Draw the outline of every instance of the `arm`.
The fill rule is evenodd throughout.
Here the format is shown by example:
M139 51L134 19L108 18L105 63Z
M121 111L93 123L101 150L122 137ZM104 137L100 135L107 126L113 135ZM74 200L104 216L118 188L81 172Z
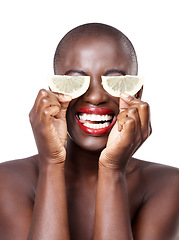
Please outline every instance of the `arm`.
M0 168L0 239L7 240L22 240L26 239L31 240L44 240L48 239L55 240L69 240L66 193L64 175L64 163L66 156L66 152L64 146L67 137L66 120L66 110L70 100L72 100L61 95L54 94L45 90L41 90L38 95L33 108L30 114L30 119L39 153L37 162L39 171L35 199L35 203L33 202L34 198L34 191L32 182L34 170L31 168L25 160L20 163L2 164Z
M66 191L65 187L64 166L64 162L66 157L65 144L67 135L66 118L66 112L70 99L64 96L51 93L41 89L34 106L30 114L30 119L39 153L39 176L33 214L28 240L43 240L47 239L58 240L62 239L65 240L69 239L69 235L67 211Z
M64 171L63 166L59 165L50 165L40 170L37 189L35 200L31 225L30 231L29 235L28 240L36 239L43 240L50 239L54 240L59 239L69 239L68 221L67 214L66 193L64 175Z
M0 239L7 240L22 240L27 239L31 222L33 207L33 192L31 186L28 181L28 177L25 175L21 164L15 163L17 161L12 161L12 164L8 162L0 164Z
M51 182L54 181L63 179L63 169L60 167L55 168L51 167L40 174L38 181L38 186L36 190L35 207L34 206L34 184L32 184L33 178L32 174L37 174L25 158L24 160L8 162L0 165L0 239L5 240L24 240L28 238L30 227L31 229L30 239L42 239L40 240L49 239L68 239L66 235L68 229L66 209L66 199L63 187L65 182L57 182L58 184ZM51 177L51 173L56 175ZM37 219L32 219L32 215Z
M115 240L120 239L126 239L124 240L133 239L132 234L129 214L128 201L128 196L126 182L125 174L117 170L109 169L103 166L99 166L98 177L97 197L96 204L96 215L95 228L94 239L97 240L104 239L102 240L111 239Z
M109 136L106 148L102 152L99 161L99 174L97 192L95 226L94 239L102 240L111 239L115 240L122 239L129 240L133 239L129 214L128 197L127 191L125 169L130 158L151 133L151 129L149 115L149 109L148 104L144 103L139 100L129 96L124 95L120 97L125 103L125 108L121 106L117 121Z

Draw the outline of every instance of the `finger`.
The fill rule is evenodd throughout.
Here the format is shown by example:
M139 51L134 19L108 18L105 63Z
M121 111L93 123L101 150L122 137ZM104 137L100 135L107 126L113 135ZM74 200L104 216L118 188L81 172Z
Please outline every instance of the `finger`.
M58 96L58 94L51 91L47 91L48 93L48 97L57 101L59 101Z
M35 101L34 105L32 109L32 111L35 111L36 112L38 108L40 102L43 97L47 97L48 96L48 92L44 89L41 89L38 93L38 94Z
M73 98L69 95L64 94L60 93L56 93L51 91L47 91L48 95L48 97L57 101L60 103L61 103L65 102L63 103L70 102L72 99Z
M30 115L32 115L37 112L38 108L39 110L39 105L42 99L45 98L50 98L56 100L58 103L59 99L58 101L58 95L56 95L50 91L44 90L46 89L41 89L38 94L33 107L30 113Z
M143 140L146 140L151 133L151 129L150 112L150 108L148 103L144 102L143 102L139 100L140 102L136 104L132 105L132 108L136 108L138 111L138 115L140 120L141 130L141 135ZM129 110L131 108L130 106Z
M129 106L121 97L119 100L119 112L122 112L129 108Z
M143 141L142 130L141 124L141 120L138 109L137 107L130 107L128 110L128 114L129 112L128 116L134 119L135 123L135 141L134 139L135 145L136 147L140 146Z
M66 119L66 112L69 105L69 103L72 99L73 98L69 95L59 93L55 93L51 92L52 94L56 96L60 104L60 111L56 116L56 118Z
M126 117L133 119L135 124L135 128L134 131L137 139L140 139L141 137L141 124L139 115L138 110L138 109L134 107L131 107L127 109L118 115L118 120L120 120L120 118L125 118L123 117L127 118ZM121 128L121 127L119 124L119 132Z
M121 95L120 97L129 107L132 106L137 108L139 113L140 120L141 126L141 130L142 138L145 140L151 133L152 132L150 118L150 109L149 104L129 95L125 93L121 93ZM123 108L122 111L123 111L127 108Z
M66 120L66 115L67 109L69 105L69 101L67 102L61 102L60 106L61 104L61 108L60 111L58 115L58 116L55 117L60 118Z
M127 110L124 111L119 113L117 117L118 129L119 133L120 132L123 130L123 124L124 124L122 120L121 122L121 119L126 118L128 117Z
M140 117L141 124L142 134L143 140L146 140L149 136L150 135L152 130L151 127L150 110L150 108L148 104L149 103L143 102L138 107L138 109Z
M60 103L56 100L52 99L48 97L44 97L40 99L39 105L37 110L37 114L39 118L40 119L41 119L43 114L46 109L51 107L56 106L60 109L61 107Z
M125 93L121 93L120 96L120 108L128 108L128 107L133 105L136 104L140 104L141 102L142 101L138 99L133 96L131 96Z
M52 116L53 118L55 117L59 114L60 110L59 106L52 106L47 108L43 111L42 116L42 122L43 120L46 124L47 123L51 122Z
M56 102L57 100L60 105L60 109L59 113L54 117L64 119L66 120L66 112L69 105L69 103L72 99L73 98L69 95L58 93L54 93L50 91L49 92L49 97L55 100Z
M72 100L72 97L70 95L61 93L54 92L50 89L48 92L50 93L48 94L51 94L57 97L57 99L61 102L62 101L63 102L67 102Z
M118 123L122 128L121 132L120 130L121 138L124 139L124 143L127 147L128 146L132 143L133 143L135 136L135 122L133 118L127 117L121 117L118 121Z

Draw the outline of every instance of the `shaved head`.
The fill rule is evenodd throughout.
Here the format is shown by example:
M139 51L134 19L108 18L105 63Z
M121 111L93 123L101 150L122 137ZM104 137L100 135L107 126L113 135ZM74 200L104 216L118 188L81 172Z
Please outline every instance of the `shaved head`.
M133 46L129 39L120 31L117 29L111 26L99 23L91 23L87 24L81 25L73 29L66 34L59 43L56 49L56 51L54 57L54 72L56 73L57 64L64 59L63 58L63 57L66 51L66 50L70 50L73 46L74 43L84 37L93 37L99 40L101 38L112 38L120 43L122 46L124 50L129 57L134 67L133 74L137 74L138 70L138 68L137 57Z

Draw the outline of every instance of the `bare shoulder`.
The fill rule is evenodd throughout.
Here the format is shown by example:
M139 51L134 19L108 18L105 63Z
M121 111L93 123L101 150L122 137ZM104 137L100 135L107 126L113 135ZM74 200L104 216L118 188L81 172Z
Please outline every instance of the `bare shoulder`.
M142 161L138 160L139 162L139 168L141 179L140 179L145 190L144 202L151 201L153 199L167 202L167 204L175 204L173 206L174 208L175 206L178 213L179 211L179 205L173 203L177 203L179 199L179 169L174 167L151 162ZM171 205L169 209L173 209Z
M37 183L38 173L38 168L35 162L35 157L31 157L25 159L9 161L0 164L0 225L0 239L16 239L15 236L19 239L26 239L30 224L32 216L33 207L35 195L35 191ZM11 231L8 230L11 229Z
M160 164L152 162L143 161L141 160L137 160L138 162L139 170L141 174L141 177L144 183L149 189L153 194L160 189L166 189L168 188L173 189L171 188L178 190L179 188L179 169L174 167Z
M21 196L25 196L27 197L33 201L35 196L34 193L36 188L38 173L38 168L36 156L33 156L28 158L10 161L4 162L0 164L0 191L1 195L0 200L1 200L0 204L5 203L13 197L19 196L19 193Z
M4 162L0 164L0 179L1 189L4 187L2 186L6 187L9 185L11 185L16 188L17 187L23 189L23 186L27 188L31 188L30 187L34 188L37 182L38 172L37 156L33 156L28 158L23 159L15 160Z
M179 204L178 206L179 198L179 169L177 168L160 164L148 162L137 160L139 165L138 170L140 173L140 180L144 190L143 202L138 213L136 217L134 227L133 225L134 236L138 239L156 239L160 240L171 239L176 239L179 233L178 225L179 217ZM148 238L144 233L148 232Z

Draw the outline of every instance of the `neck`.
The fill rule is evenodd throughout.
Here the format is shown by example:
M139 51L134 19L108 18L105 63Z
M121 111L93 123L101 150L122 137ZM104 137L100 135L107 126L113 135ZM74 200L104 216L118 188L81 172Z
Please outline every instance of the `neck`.
M96 177L98 173L98 163L101 152L102 151L90 151L83 149L76 144L68 137L66 147L67 154L66 161L66 173L67 173L78 176L79 178L84 177ZM131 158L128 163L126 171L126 175L130 174L138 168L138 160L134 158Z
M83 149L77 145L68 137L67 142L66 151L67 149L66 166L66 170L75 173L73 174L77 174L80 176L97 175L98 167L98 163L99 157L101 152L99 150L98 152L88 151L84 149Z

